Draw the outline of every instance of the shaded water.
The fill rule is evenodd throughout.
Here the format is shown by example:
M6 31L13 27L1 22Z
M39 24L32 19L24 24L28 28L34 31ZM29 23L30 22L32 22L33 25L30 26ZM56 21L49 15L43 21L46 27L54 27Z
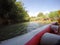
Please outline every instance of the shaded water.
M27 23L23 23L12 25L6 26L2 28L0 28L0 41L8 39L19 35L22 35L29 32L33 31L33 30L45 25L47 24L42 24L35 22L25 22Z

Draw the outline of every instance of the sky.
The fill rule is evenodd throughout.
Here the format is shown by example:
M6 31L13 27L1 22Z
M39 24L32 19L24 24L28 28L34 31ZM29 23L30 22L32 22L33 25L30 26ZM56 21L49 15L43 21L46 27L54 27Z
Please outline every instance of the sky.
M40 12L42 12L45 13L43 14L48 13L52 11L60 10L60 0L16 0L18 1L22 1L24 4L25 9L27 10L30 17L33 16L38 16L36 15Z

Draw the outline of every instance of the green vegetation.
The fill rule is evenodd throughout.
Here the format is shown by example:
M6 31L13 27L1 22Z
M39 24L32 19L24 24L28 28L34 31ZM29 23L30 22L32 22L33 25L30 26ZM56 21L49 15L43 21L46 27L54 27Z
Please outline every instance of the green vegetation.
M59 9L58 11L53 11L47 14L45 14L42 12L38 13L37 17L32 17L31 16L30 21L36 21L42 23L46 23L57 22L57 18L60 18L60 14L58 14Z
M24 8L22 4L22 2L16 2L16 0L7 0L3 1L5 0L0 0L0 24L12 24L22 22L29 21L29 16L27 12Z
M52 21L57 20L55 19L59 16L58 15L57 11L53 11L55 12L50 12L48 15L51 20Z
M45 18L44 17L46 16L42 13L40 13L36 16L39 17Z

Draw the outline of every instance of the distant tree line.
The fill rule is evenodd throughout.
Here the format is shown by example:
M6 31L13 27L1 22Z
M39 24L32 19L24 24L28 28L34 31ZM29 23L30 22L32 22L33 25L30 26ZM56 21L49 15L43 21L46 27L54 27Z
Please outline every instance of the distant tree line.
M5 0L0 0L0 24L12 24L22 22L29 21L29 16L27 12L24 8L22 2L16 2L16 0L7 0L3 1Z
M54 21L58 19L56 18L60 18L60 10L56 10L58 11L52 11L47 14L48 15L41 13L43 12L38 13L37 18L39 19L37 20L46 19L51 19L49 20Z

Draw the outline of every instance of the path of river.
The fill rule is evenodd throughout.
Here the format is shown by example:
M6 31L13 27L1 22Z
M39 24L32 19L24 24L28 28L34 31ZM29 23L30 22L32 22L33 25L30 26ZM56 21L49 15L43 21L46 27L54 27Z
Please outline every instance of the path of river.
M18 35L22 35L28 33L32 31L45 25L47 24L44 24L36 22L24 22L26 23L21 23L13 25L6 26L2 28L0 28L0 39L3 40L8 39L14 37Z

